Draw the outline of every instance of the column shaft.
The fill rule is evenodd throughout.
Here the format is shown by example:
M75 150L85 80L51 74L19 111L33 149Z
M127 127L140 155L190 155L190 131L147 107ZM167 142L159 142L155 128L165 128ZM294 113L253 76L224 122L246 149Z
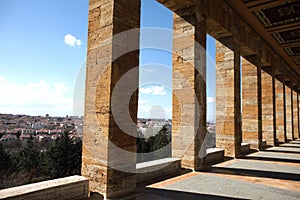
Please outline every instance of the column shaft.
M295 139L294 134L295 129L294 128L294 105L293 94L293 90L294 89L290 88L291 105L291 130L292 140L293 140Z
M217 147L225 148L225 156L238 157L240 154L242 136L241 117L241 94L240 87L241 89L240 80L240 55L237 49L236 45L232 38L223 38L216 42L216 85L216 127L217 125L216 143Z
M283 93L283 84L279 81L277 79L275 83L276 87L276 125L277 137L278 141L283 143L285 141L284 138L284 110Z
M286 100L286 87L284 79L283 81L283 98L284 108L283 106L284 110L284 141L286 144L287 140L287 120L286 109L287 111L286 105L287 107Z
M82 155L82 175L89 178L89 188L90 192L100 193L106 198L115 198L131 193L135 190L136 183L134 174L136 162L136 130L138 95L137 91L138 85L139 45L139 30L130 34L122 32L135 28L139 28L140 20L140 0L91 0L89 4L88 50L87 54L85 104L85 110ZM119 81L130 71L130 78L118 85ZM116 36L119 33L123 34Z
M267 145L271 145L272 146L274 145L273 118L273 95L272 78L270 75L263 71L262 72L262 124L263 136L263 140L265 140Z
M202 14L197 15L193 7L189 9L179 10L174 15L173 24L174 22L173 43L173 96L172 139L172 156L175 157L181 158L182 167L198 170L205 168L206 163L205 159L206 155L206 147L204 143L206 135L206 81L205 83L206 75L206 17L201 15ZM202 16L199 18L196 16Z
M286 130L287 138L288 140L292 140L293 139L292 124L292 103L291 98L292 100L291 93L291 89L287 86L285 86L286 103Z
M258 97L258 90L262 88L259 85L257 77L259 73L256 66L249 62L247 59L243 58L242 61L242 134L243 142L250 144L251 149L255 149L258 150L261 142L261 133L259 130L259 101L262 101Z
M297 124L298 130L298 138L300 138L300 109L299 100L300 96L298 92L297 94L297 103L298 115L297 113L298 121L298 126Z
M293 134L294 139L297 138L298 138L298 132L299 134L298 127L298 115L297 117L298 113L297 100L297 91L296 93L293 89L293 121L294 121L293 125L294 129Z
M276 118L276 89L275 80L276 82L275 75L275 69L276 68L272 67L272 94L273 110L273 146L277 146L278 144L277 139L277 135Z

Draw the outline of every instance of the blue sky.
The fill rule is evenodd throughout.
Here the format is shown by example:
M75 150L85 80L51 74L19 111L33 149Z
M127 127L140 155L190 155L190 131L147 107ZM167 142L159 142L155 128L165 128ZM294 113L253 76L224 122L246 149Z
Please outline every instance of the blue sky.
M0 113L4 113L42 115L46 114L63 116L67 114L72 114L72 100L74 84L82 64L86 56L88 1L59 0L44 0L40 1L32 0L1 0L0 13L0 28L1 32L0 45ZM81 45L76 45L75 39L75 46L71 47L70 38L67 37L68 45L63 41L66 34L70 34L81 40Z
M83 110L73 107L74 88L83 90L87 40L88 0L44 0L40 1L32 0L1 0L0 13L0 28L1 32L0 43L0 113L5 113L39 115L44 115L48 113L53 116L80 114ZM172 29L172 14L169 10L153 0L142 0L142 14L141 27L159 27L164 28L165 37L164 38L165 50L149 49L143 49L143 45L153 38L147 36L147 31L142 33L141 43L140 78L139 117L150 117L153 110L159 107L164 110L165 118L171 118L171 65L172 41L170 29ZM208 94L209 98L208 113L214 113L214 103L213 99L215 88L213 79L215 76L214 67L208 67ZM208 39L208 55L214 59L214 43L213 39ZM159 77L160 81L150 81L152 76L158 78L159 71L163 76ZM83 91L77 92L77 96L83 96Z

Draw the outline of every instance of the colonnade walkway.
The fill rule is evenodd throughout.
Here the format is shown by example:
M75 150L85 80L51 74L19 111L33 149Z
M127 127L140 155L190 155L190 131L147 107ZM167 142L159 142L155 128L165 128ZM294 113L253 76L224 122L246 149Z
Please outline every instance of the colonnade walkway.
M237 159L230 159L224 162L211 166L206 172L199 172L183 170L182 175L151 184L141 184L139 187L139 192L134 199L153 200L164 200L168 199L177 200L190 199L188 200L205 199L279 199L286 199L293 200L300 199L300 139L275 147L272 147L262 151L252 153L241 157Z

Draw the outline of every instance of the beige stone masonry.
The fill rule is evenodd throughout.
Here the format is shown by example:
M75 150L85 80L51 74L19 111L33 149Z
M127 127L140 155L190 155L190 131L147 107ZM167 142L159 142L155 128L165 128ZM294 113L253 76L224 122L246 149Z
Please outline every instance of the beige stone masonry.
M258 150L261 142L262 137L261 134L263 134L259 130L259 116L259 107L258 90L262 88L258 85L258 72L257 67L248 61L247 59L243 58L242 61L242 130L243 134L242 137L244 143L249 143L251 148Z
M240 151L242 140L242 127L241 120L240 77L240 55L236 48L235 44L232 38L224 38L222 42L216 41L216 109L216 145L217 147L225 149L225 156L236 157L240 156ZM230 47L225 46L223 43L229 46Z
M205 16L196 15L194 7L183 10L178 10L176 15L174 13L173 25L174 29L173 38L173 84L173 97L172 104L173 108L172 121L172 157L177 158L181 158L182 167L197 170L202 169L206 167L205 156L206 158L206 147L204 143L206 134L206 85L205 81L206 77L206 20ZM198 18L197 16L202 16Z
M294 130L293 131L293 137L294 139L299 138L298 135L299 137L298 122L298 115L297 117L298 112L297 101L298 96L297 98L297 93L293 90L292 94L293 96L293 123L294 121L293 126Z
M297 113L298 122L297 126L298 128L298 138L300 138L300 105L299 100L300 102L299 98L300 100L300 96L298 92L297 97L297 106L298 112L297 110L298 114Z
M82 163L82 175L89 178L89 188L90 192L100 193L107 198L113 198L131 193L135 190L136 182L134 173L136 164L136 128L138 97L137 89L138 85L139 45L139 31L128 34L123 32L140 27L140 0L91 0L89 4L88 49L87 56L85 107L83 142ZM131 70L130 79L116 87L121 77ZM120 33L123 35L115 36Z
M287 86L285 86L286 105L286 132L287 138L288 140L292 140L293 139L292 126L293 125L292 122L292 109L291 98L292 100L291 93L291 89Z
M84 199L88 197L88 191L89 181L85 177L79 176L71 176L69 177L61 178L30 184L10 188L6 189L0 190L0 199L13 200L34 200L38 199L49 200L57 199L62 200L79 200Z
M262 71L262 77L261 75L262 83L262 122L263 140L265 140L267 144L268 145L273 146L274 144L273 131L273 103L272 84L272 77L268 74L266 72Z
M280 81L276 80L275 84L276 84L276 120L277 138L279 142L283 142L285 141L284 136L284 104L283 97L284 99L283 90L283 85Z

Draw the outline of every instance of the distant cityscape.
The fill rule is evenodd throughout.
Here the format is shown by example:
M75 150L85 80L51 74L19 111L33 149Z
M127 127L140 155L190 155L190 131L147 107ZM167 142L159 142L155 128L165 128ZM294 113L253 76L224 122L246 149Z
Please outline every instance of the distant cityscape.
M1 141L14 140L18 137L22 140L27 140L32 136L36 137L40 141L49 139L55 140L58 136L60 134L64 131L64 126L69 127L72 137L82 137L83 117L74 117L70 116L62 117L51 117L47 114L44 116L15 115L11 114L0 114L0 133L2 137L0 139Z
M19 139L22 140L27 141L30 137L34 137L37 141L42 142L48 141L53 141L64 131L64 127L68 127L70 137L80 139L82 138L83 128L83 117L74 116L56 117L52 117L47 114L43 116L17 115L11 114L0 114L0 141L11 141ZM148 138L156 134L165 126L167 129L172 130L172 119L153 119L139 118L137 121L137 133L138 137ZM215 133L216 129L216 125L215 122L207 122L207 129L208 133Z

